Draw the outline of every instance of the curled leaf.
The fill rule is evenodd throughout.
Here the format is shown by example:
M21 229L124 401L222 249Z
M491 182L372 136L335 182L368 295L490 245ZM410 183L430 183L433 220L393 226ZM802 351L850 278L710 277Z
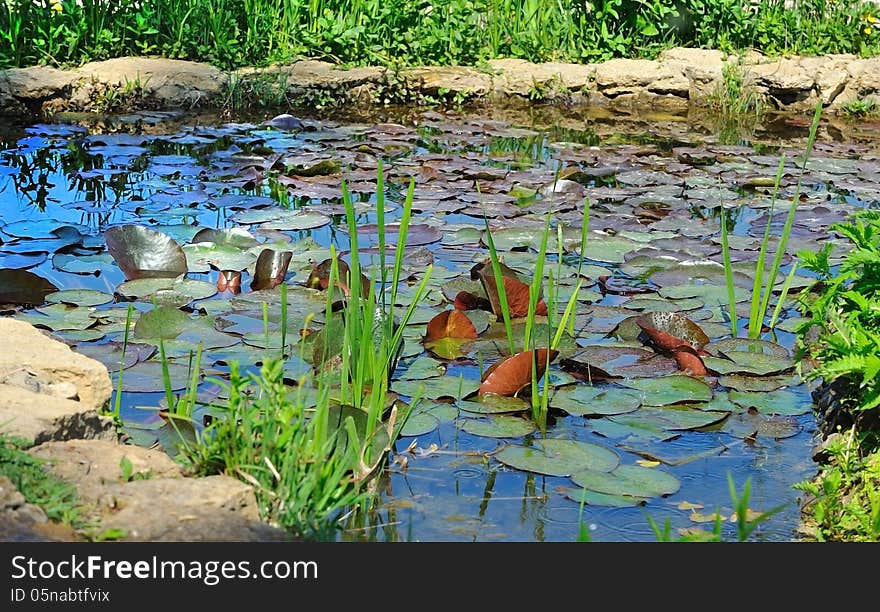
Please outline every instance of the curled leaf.
M284 281L292 256L291 251L276 251L270 248L266 248L261 251L256 263L254 271L254 277L251 285L251 289L256 290L269 289L278 286Z
M478 394L494 393L499 395L512 396L532 382L532 367L535 366L535 379L540 380L552 360L558 356L559 351L552 349L541 348L533 350L521 352L508 357L494 364L484 372Z
M470 319L460 311L455 309L444 311L436 315L428 322L426 332L425 341L430 342L446 338L476 339L478 336L476 329Z
M177 242L163 233L141 225L122 225L108 228L104 233L109 252L129 280L139 278L173 278L186 274L188 270L185 253Z

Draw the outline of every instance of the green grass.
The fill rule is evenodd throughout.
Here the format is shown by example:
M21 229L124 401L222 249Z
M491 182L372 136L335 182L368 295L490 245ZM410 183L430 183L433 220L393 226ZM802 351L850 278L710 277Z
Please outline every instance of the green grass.
M0 434L0 474L6 475L24 497L27 503L35 504L42 509L50 520L68 525L75 529L82 529L88 526L87 512L77 499L75 486L56 477L46 470L46 462L25 452L30 444L22 438Z
M768 252L771 235L771 220L775 207L786 160L785 155L780 156L773 187L767 222L753 272L753 280L747 336L751 339L759 339L767 322L767 314L771 298L775 290L778 276L794 220L801 192L803 177L816 139L823 108L820 101L815 109L804 154L800 166L800 171L783 228L780 233L769 272L765 275L765 263ZM735 289L729 248L727 220L722 208L720 219L723 257L732 335L737 338L738 332ZM784 282L770 321L771 330L781 311L781 305L785 302L794 273L793 267Z
M348 279L341 279L335 248L331 246L330 288L340 279L351 289L342 301L337 291L327 290L323 329L315 334L321 339L298 343L299 358L311 361L307 350L313 350L315 368L291 385L285 383L284 355L268 354L258 371L244 371L239 363L230 364L229 380L213 378L225 399L212 403L210 411L215 418L197 435L195 444L184 444L182 459L194 474L226 473L253 485L264 518L305 539L332 540L345 514L366 508L372 502L371 484L419 397L411 397L408 403L390 400L389 384L403 340L403 331L425 293L432 269L427 269L410 302L396 321L394 315L415 185L411 180L403 208L393 266L389 272L377 264L368 288L362 287L362 264L357 242L356 213L345 182L342 187L351 245ZM177 418L193 419L199 359L196 355L192 382L175 404L184 407ZM379 237L382 263L387 248L383 231ZM385 190L380 164L378 190ZM278 290L286 302L285 284Z
M0 4L0 67L46 64L62 65L129 55L156 55L209 62L224 69L314 57L340 63L390 66L435 64L480 66L492 58L513 57L537 62L552 61L592 62L617 57L655 57L660 50L675 46L721 49L726 52L755 48L770 54L819 54L830 53L876 54L880 45L877 5L833 0L804 0L788 8L782 0L762 0L747 5L729 0L682 0L673 4L656 0L608 0L587 3L546 0L438 0L430 3L401 0L160 0L148 3L129 0L9 0Z

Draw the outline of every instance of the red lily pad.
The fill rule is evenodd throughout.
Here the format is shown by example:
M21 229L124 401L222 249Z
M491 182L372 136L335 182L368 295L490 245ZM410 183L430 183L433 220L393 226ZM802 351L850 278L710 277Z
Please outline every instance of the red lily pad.
M492 365L482 376L479 394L494 393L499 395L512 396L532 382L532 374L533 360L536 371L535 379L540 380L549 364L560 353L554 349L541 348L533 350L521 352L506 358Z
M469 318L459 310L454 309L452 310L446 310L438 314L428 322L425 338L426 343L446 338L451 338L474 339L478 337L477 331Z
M674 352L683 346L699 351L705 344L709 342L709 338L698 325L686 317L674 312L654 312L644 314L638 317L635 322L649 338L652 345L662 351Z
M502 269L502 279L510 318L522 318L528 316L530 297L530 286L515 276L507 275ZM487 264L480 267L479 276L490 302L493 313L500 319L504 315L495 276L491 265ZM539 298L536 305L535 315L547 316L547 307L544 301Z

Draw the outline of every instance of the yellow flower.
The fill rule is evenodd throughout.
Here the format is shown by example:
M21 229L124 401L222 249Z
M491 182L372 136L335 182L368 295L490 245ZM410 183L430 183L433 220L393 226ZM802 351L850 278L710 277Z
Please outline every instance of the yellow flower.
M63 9L62 0L50 0L50 9L58 13L64 12L63 11Z

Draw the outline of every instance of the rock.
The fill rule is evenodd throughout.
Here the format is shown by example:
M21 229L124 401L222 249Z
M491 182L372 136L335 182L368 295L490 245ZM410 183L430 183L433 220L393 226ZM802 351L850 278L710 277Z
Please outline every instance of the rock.
M67 345L51 338L28 323L6 317L0 319L0 333L4 346L0 354L0 381L4 381L15 372L27 371L34 373L40 383L55 385L69 383L75 387L80 411L100 410L108 403L112 393L112 383L106 367L98 361L75 352ZM70 387L62 387L61 395L70 395ZM60 393L51 393L54 397Z
M4 433L8 435L20 436L36 444L52 440L87 439L116 439L116 434L112 418L101 416L96 410L86 407L80 402L29 391L20 387L10 385L0 384L0 422L4 423Z
M127 541L283 541L292 539L286 532L260 521L255 495L249 486L231 477L219 475L200 478L154 478L104 486L98 499L92 499L98 506L101 530L120 529L127 534L122 538Z
M775 61L751 65L746 68L748 77L752 79L757 92L779 109L785 108L801 110L815 106L815 74L802 67L797 58L781 58Z
M34 456L52 462L51 470L54 475L76 485L81 495L90 498L98 498L105 484L116 484L125 482L121 465L123 457L127 458L131 465L129 480L149 478L173 478L182 477L181 468L164 452L106 440L71 440L45 442L27 451Z
M481 97L491 92L493 80L490 75L472 68L459 66L441 66L439 67L418 67L401 71L402 77L423 93L430 96L439 96L443 91L448 95L460 95L466 97Z
M17 489L9 478L5 474L0 474L0 512L5 512L16 509L25 504L25 498Z
M49 522L45 513L40 507L26 502L25 498L16 488L10 479L4 475L0 475L0 541L70 541L79 539L73 530L66 526Z
M520 59L493 59L488 62L495 73L493 88L494 92L503 96L542 97L552 98L556 95L574 92L581 92L590 88L595 77L595 67L588 65L561 63L548 63L536 64Z
M7 107L19 102L32 112L40 111L40 104L53 98L66 97L79 77L75 72L62 70L44 66L35 66L26 68L17 68L0 71L0 108Z
M165 108L191 108L204 105L220 93L226 85L227 77L222 71L210 65L191 61L157 58L129 57L89 63L74 71L80 82L72 98L81 103L87 101L96 84L107 86L124 91L140 88L140 93L150 104Z
M704 49L688 48L672 48L662 52L658 59L673 75L680 75L689 81L688 96L692 102L699 102L704 100L713 93L723 78L723 71L724 59L721 51Z
M329 101L348 100L354 91L362 86L378 84L383 80L386 70L378 67L366 67L345 69L331 63L317 60L302 60L291 64L272 66L265 68L244 68L231 73L230 77L233 82L246 89L267 92L281 100L297 102L328 102L322 98L333 98Z

